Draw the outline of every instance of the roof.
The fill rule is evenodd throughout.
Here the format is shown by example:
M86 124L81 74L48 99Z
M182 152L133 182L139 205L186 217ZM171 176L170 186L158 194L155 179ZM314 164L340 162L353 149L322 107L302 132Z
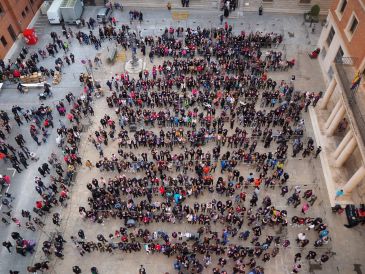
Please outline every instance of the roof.
M61 3L61 7L74 7L76 3L78 0L63 0L62 5Z

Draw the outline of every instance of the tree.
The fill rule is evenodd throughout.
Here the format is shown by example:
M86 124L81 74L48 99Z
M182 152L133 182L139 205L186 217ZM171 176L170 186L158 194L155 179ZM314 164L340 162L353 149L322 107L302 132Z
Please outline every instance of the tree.
M320 8L319 5L314 5L311 7L310 14L312 17L316 17L318 16L320 12Z

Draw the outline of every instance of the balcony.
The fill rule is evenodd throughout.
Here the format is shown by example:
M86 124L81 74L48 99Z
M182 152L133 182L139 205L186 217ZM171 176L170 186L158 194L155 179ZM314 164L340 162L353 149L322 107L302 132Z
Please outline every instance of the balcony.
M342 84L344 93L344 97L346 98L353 115L353 117L356 123L358 131L363 143L365 142L365 114L363 110L365 106L365 98L359 93L359 89L360 85L353 90L351 89L352 85L352 81L354 77L355 73L354 65L358 61L356 57L344 57L335 59L335 67L338 73L338 77Z

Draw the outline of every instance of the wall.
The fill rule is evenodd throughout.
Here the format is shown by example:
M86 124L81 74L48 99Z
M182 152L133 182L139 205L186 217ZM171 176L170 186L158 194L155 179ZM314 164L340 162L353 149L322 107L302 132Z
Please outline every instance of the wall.
M337 0L333 2L328 15L326 27L323 29L318 42L319 47L321 50L319 61L324 78L327 83L331 80L328 75L328 71L331 65L332 64L340 46L344 52L344 57L354 57L354 69L363 69L365 57L365 0L347 0L347 5L342 15L338 10L344 0ZM346 34L349 24L351 24L353 14L355 14L359 22L357 27L350 39ZM331 28L332 26L335 31L335 35L329 48L326 41ZM326 54L324 57L324 50Z
M348 52L348 56L353 57L357 57L354 65L357 70L365 55L365 0L347 0L347 4L345 9L343 13L338 12L339 7L343 0L335 0L330 10L333 16L332 17L333 23L337 25L339 30L339 33ZM352 15L354 14L358 20L358 26L350 39L347 34L346 36L347 31L346 30L351 23Z
M343 42L338 34L340 30L333 23L331 15L328 15L327 22L328 23L326 28L323 28L321 35L319 39L319 47L321 50L319 58L319 61L325 81L328 83L333 79L329 77L328 72L334 60L340 46L341 46L346 56L348 56L347 50L344 46ZM335 34L329 47L326 41L330 31L332 26L335 30Z
M14 41L10 35L8 31L9 24L11 25L16 35L19 35L29 24L42 3L43 3L43 0L2 0L0 1L3 12L0 16L0 38L3 36L8 44L4 47L0 40L0 58L3 58L14 43Z

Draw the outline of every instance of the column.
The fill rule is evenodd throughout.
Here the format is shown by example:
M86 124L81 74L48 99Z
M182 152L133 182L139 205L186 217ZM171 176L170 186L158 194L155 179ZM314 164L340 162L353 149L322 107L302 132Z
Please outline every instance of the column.
M351 130L349 130L349 131L342 140L335 151L333 155L336 160L340 154L351 139L353 135Z
M350 179L345 185L342 189L344 191L345 195L352 192L352 191L365 177L365 170L364 166L361 166Z
M335 77L334 77L327 88L326 92L325 92L324 96L321 100L320 110L321 109L326 109L328 103L334 91L337 84Z
M340 122L343 120L344 116L346 111L345 112L345 107L341 105L340 109L339 109L334 118L327 129L326 134L328 136L332 136L338 127Z
M339 100L336 104L331 112L331 113L325 124L325 129L327 129L331 123L339 109L340 109L341 105L341 101Z
M353 152L357 145L357 142L355 137L353 136L338 157L335 162L335 166L338 167L340 167L346 162Z

